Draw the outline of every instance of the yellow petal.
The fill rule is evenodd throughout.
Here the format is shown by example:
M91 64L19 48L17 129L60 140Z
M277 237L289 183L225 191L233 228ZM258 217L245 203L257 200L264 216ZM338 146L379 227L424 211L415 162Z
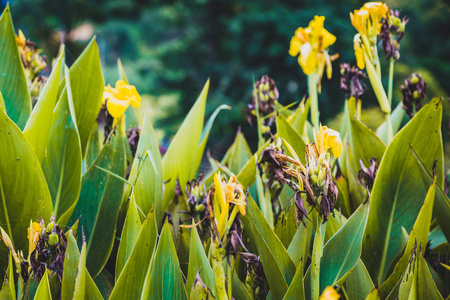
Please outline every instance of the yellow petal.
M107 106L108 111L114 118L118 118L122 116L124 114L130 103L130 101L128 100L121 100L114 97L110 97L112 98L108 98L106 106Z
M342 151L342 143L339 132L336 131L328 128L325 131L325 135L324 142L325 142L324 146L325 150L332 148L331 149L336 159L337 158L341 155Z
M361 47L361 43L360 36L357 34L354 39L354 50L358 68L362 70L365 66L363 49Z
M291 39L289 51L289 55L290 55L294 57L298 55L300 51L301 44L301 40L298 37L294 36Z
M220 214L218 226L218 230L219 232L220 238L222 238L225 232L226 228L227 220L228 222L229 205L227 202L221 213Z
M314 72L317 66L317 58L316 54L313 50L312 52L311 44L307 43L303 45L302 45L299 58L299 63L302 68L303 72L307 75L309 75Z
M333 287L330 286L326 288L320 297L319 300L337 300L341 297L340 296L335 290Z
M223 189L221 182L220 174L219 172L214 175L214 184L215 188L214 197L214 201L219 203L221 211L222 210L224 209L226 205L226 201L225 192ZM218 214L221 212L216 212L214 213Z

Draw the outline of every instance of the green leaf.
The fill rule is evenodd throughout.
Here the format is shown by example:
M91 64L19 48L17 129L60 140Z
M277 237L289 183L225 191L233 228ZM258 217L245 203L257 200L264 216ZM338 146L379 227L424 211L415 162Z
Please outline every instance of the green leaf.
M4 296L0 293L0 299L16 300L16 296L15 280L14 271L14 265L13 256L10 252L8 267L6 271L6 275L2 290L2 292L5 288L9 290L8 295L9 293L9 297Z
M77 242L73 234L73 230L70 230L67 240L67 246L65 255L64 260L64 265L62 281L61 300L71 300L73 296L75 288L75 282L77 277L78 271L78 267L80 254L78 249Z
M191 234L189 254L189 260L188 273L186 287L188 293L190 294L191 289L193 285L198 272L200 271L199 275L206 286L210 288L213 294L213 295L217 295L215 291L215 287L214 274L212 269L210 265L201 241L196 228L195 227L191 229Z
M145 286L141 299L187 299L186 292L174 244L173 243L168 222L166 221L163 227L155 255L152 260L151 267L147 275Z
M161 210L157 216L158 221L175 195L175 186L178 179L182 191L186 184L197 171L199 161L198 156L202 156L198 150L200 145L205 111L206 100L209 87L209 80L208 80L198 98L186 117L169 146L169 147L163 158L162 163L164 174L164 181L168 181L165 186L165 190L162 201Z
M82 166L81 147L73 107L70 83L68 79L69 72L66 66L67 84L55 109L52 125L49 134L48 144L46 150L42 163L42 167L49 189L52 199L54 211L57 222L62 226L66 225L76 205L81 189L81 170Z
M98 300L103 298L100 292L95 284L86 267L86 258L87 254L86 247L86 243L83 243L78 265L78 273L76 278L74 292L72 300Z
M52 127L55 123L53 119L55 104L57 101L58 89L60 78L64 73L65 50L64 45L62 45L58 57L51 74L40 95L35 107L32 111L30 117L27 122L23 133L33 148L38 160L42 163L45 153L46 148L48 145L48 141L52 134L50 131Z
M394 110L390 115L391 122L393 133L394 136L397 133L400 128L405 112L403 108L403 102L399 102L399 103ZM376 132L377 136L386 144L387 143L387 139L386 122L384 122L377 128Z
M4 110L5 111L6 111L6 107L4 101L3 95L2 94L0 90L0 108Z
M374 285L366 268L364 264L360 258L356 266L345 281L345 287L346 293L349 299L356 300L362 300L366 299L374 288Z
M101 137L97 122L95 122L93 131L91 133L87 147L85 159L85 163L86 167L90 167L95 160L98 156L101 151L103 144L104 137L103 136Z
M237 174L245 165L253 155L245 138L240 129L237 134L233 143L227 151L221 163L227 166L232 173Z
M52 299L51 295L49 282L48 273L47 269L46 269L42 278L40 282L37 290L34 299L39 300L50 300Z
M380 287L379 290L381 295L388 294L392 291L406 269L412 252L416 246L425 249L428 240L429 230L431 222L433 209L433 205L435 198L436 185L434 181L429 189L423 205L416 220L403 254L395 266L394 271Z
M341 285L349 275L351 271L355 268L360 258L362 246L362 241L367 221L369 210L369 201L366 201L359 207L339 230L324 246L320 266L320 291L323 291L327 286ZM305 288L306 298L310 299L311 268L309 269L305 277Z
M447 240L450 240L450 200L443 190L441 185L437 182L436 193L436 201L434 206L433 213L438 221ZM413 147L411 145L411 150L420 168L421 173L424 184L429 185L433 182L433 177L430 172L428 168Z
M294 277L292 282L289 287L283 299L289 300L290 299L295 299L304 300L305 298L303 279L303 263L300 262L298 266Z
M70 68L70 78L72 90L74 107L81 144L82 156L85 157L87 144L91 133L96 127L94 125L101 108L102 102L102 98L104 87L104 81L101 67L99 51L95 36L86 48Z
M142 119L141 115L138 110L130 105L126 110L125 112L126 118L126 128L129 128L130 126L134 128L142 125ZM130 84L120 58L117 61L118 70L119 74L119 78L123 80L127 83Z
M150 212L149 216L145 220L142 226L133 249L117 280L110 297L111 300L116 299L139 299L145 282L154 250L156 245L157 233L157 229L155 221L154 214Z
M32 108L31 98L28 89L27 80L17 45L9 5L7 5L0 18L0 75L0 87L7 113L11 120L17 124L19 128L23 129L30 115Z
M6 232L11 238L14 248L22 250L27 254L28 244L28 239L26 234L29 227L30 220L38 221L39 216L49 221L53 209L50 195L45 178L40 165L30 145L27 141L18 127L9 118L1 108L0 110L0 197L1 201L0 216L0 226L4 228ZM7 248L1 246L0 251L0 267L7 267Z
M256 179L257 197L259 207L266 220L272 229L274 226L274 219L271 199L271 195L269 190L264 188L261 176L259 173L259 169L255 171L256 175Z
M254 201L251 197L247 197L247 210L248 214L243 218L248 218L249 222L251 225L251 231L256 243L257 248L260 256L262 265L265 270L270 270L270 272L266 272L266 277L270 288L275 298L282 299L288 289L288 285L291 283L296 271L296 268L284 246L267 222L264 216Z
M249 300L253 299L250 295L246 287L242 281L240 279L236 272L235 271L233 275L233 279L232 296L236 299Z
M244 187L248 187L252 186L255 181L256 175L256 168L257 154L254 154L242 168L238 174L236 176L238 180Z
M419 254L418 263L417 286L416 296L417 294L417 300L438 300L443 299L442 295L439 292L428 268L427 263L423 256Z
M282 138L290 144L298 156L301 162L304 164L306 163L305 157L303 154L305 151L305 144L302 138L298 132L294 129L282 115L278 115L276 119L278 137ZM294 157L293 152L289 156ZM289 150L287 150L289 155Z
M309 258L310 253L311 243L313 228L312 224L309 222L306 227L302 225L299 226L287 250L292 260L298 269L298 265L301 261L304 269Z
M132 166L129 179L134 185L134 193L136 204L145 216L149 213L152 207L155 207L155 216L160 216L163 212L161 206L161 202L163 191L163 172L160 152L158 143L151 121L150 115L146 112L144 119L144 125L140 137L138 146L136 151L136 155ZM125 197L128 197L131 187L127 186Z
M117 281L122 270L129 258L134 248L140 232L141 226L141 222L134 198L132 195L129 205L128 210L123 228L116 260L115 281Z
M388 147L379 166L372 191L371 208L364 240L362 258L376 285L383 283L388 267L401 251L401 225L408 231L411 231L428 189L420 176L420 171L414 156L410 150L410 145L414 147L418 155L423 158L425 165L432 165L437 159L437 183L443 184L443 153L441 132L442 102L438 99L434 99L420 110L416 115L394 138Z
M308 97L306 100L302 100L294 114L289 118L288 119L289 122L292 126L299 134L303 136L305 132L305 126L307 119L307 118L309 111L310 102L310 98Z
M121 128L117 128L115 133L110 136L110 139L104 147L96 160L89 168L83 176L82 181L82 188L78 202L72 216L70 224L72 224L80 217L80 225L83 229L86 237L87 245L87 267L91 274L98 275L106 263L112 248L115 234L116 223L124 189L124 182L121 178L125 177L125 154L124 139L121 133ZM78 239L80 244L82 238L79 234Z

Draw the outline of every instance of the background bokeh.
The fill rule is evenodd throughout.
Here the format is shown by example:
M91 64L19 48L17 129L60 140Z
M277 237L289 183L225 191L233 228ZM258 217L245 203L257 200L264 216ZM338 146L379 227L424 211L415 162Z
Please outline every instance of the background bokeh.
M268 1L209 0L184 1L180 0L164 1L126 0L68 0L60 1L38 0L15 0L10 3L16 29L21 28L27 37L36 42L50 58L56 55L61 38L65 40L69 64L79 55L93 34L97 34L106 82L113 84L117 78L116 60L121 58L130 81L144 97L154 112L154 125L158 130L163 142L167 144L208 78L211 82L207 108L207 116L221 103L230 104L234 110L223 112L217 120L209 144L213 156L219 159L231 143L237 130L241 128L249 142L252 150L256 150L257 131L247 124L243 111L250 100L251 83L266 73L276 81L280 94L280 103L285 104L302 99L306 91L306 78L301 71L296 59L288 55L289 41L297 26L306 27L315 14L326 16L325 27L337 37L337 43L330 48L330 53L339 53L340 57L333 65L333 79L323 81L323 91L319 98L322 122L335 127L339 126L339 114L343 109L345 100L339 89L339 62L355 63L352 40L355 33L349 19L349 12L359 8L365 2L353 0L290 0ZM396 66L394 104L401 100L400 85L407 76L414 71L423 75L429 87L429 98L438 95L446 97L450 92L450 2L445 0L393 0L386 3L392 8L401 8L403 13L410 18L401 47L401 57ZM374 129L383 119L372 90L364 96L364 121ZM444 125L448 124L448 102L444 120ZM384 61L384 79L387 79L387 65ZM448 141L448 129L444 130L444 140ZM1 6L6 6L6 1L0 0Z

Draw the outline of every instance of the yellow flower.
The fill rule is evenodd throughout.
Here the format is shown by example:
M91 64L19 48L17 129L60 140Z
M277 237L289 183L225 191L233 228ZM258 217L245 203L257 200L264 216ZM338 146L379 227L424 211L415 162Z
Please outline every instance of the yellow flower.
M328 151L328 149L331 149L336 159L341 155L342 151L342 143L339 132L328 128L327 126L322 126L318 132L315 137L315 145L319 155Z
M39 238L39 234L41 230L41 227L39 223L35 222L34 221L28 229L28 233L27 237L29 240L29 253L30 253L35 249L36 245L37 242ZM31 230L33 232L30 232L30 228Z
M16 35L16 41L20 51L21 50L25 47L27 41L22 31L19 28L19 33L20 34Z
M221 177L219 172L214 175L214 184L215 190L214 195L214 213L219 216L218 223L218 228L221 239L226 230L227 224L231 225L238 210L234 209L230 217L229 216L229 211L230 203L233 203L242 215L246 214L245 208L246 206L246 198L243 186L237 182L236 175L232 174L228 182L221 181Z
M103 101L103 105L106 100L106 104L108 111L114 118L118 118L122 116L130 105L135 108L140 107L141 103L141 98L135 87L135 86L127 84L124 80L118 80L116 83L114 88L109 85L104 88Z
M331 62L335 57L330 57L327 50L329 46L335 43L336 37L327 31L324 27L325 16L315 16L313 20L311 20L307 28L300 27L295 31L295 35L291 39L289 53L291 56L295 56L299 55L298 60L299 64L306 75L311 75L316 69L319 74L319 78L321 78L326 65L327 68L327 74L328 78L331 78L332 69L331 68Z
M350 13L350 17L352 24L355 28L361 35L366 36L370 38L379 34L382 26L381 21L384 17L385 19L388 15L389 9L387 5L383 3L379 2L367 2L358 10L354 10L354 12Z
M319 300L337 300L341 297L340 296L335 290L333 287L330 286L326 288L320 297Z

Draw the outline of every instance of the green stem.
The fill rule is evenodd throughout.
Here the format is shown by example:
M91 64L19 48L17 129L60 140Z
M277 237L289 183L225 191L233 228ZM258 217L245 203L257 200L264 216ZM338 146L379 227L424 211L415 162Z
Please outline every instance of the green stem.
M311 290L312 300L318 300L320 295L320 265L323 249L323 245L325 234L326 227L326 223L322 225L322 217L318 214L317 219L316 217L317 222L315 230L315 235L313 247L313 254L311 264Z
M230 265L227 266L227 289L229 300L233 299L232 298L232 283L234 271L235 263L234 258L231 254L229 258ZM229 264L226 262L225 260L225 264Z
M311 99L310 104L311 119L312 123L313 126L317 133L319 130L319 119L318 98L317 86L318 82L318 76L317 71L315 71L309 75L308 76L308 91L310 99Z
M390 115L388 112L385 116L386 122L387 141L387 145L389 145L393 138L393 132L391 120Z
M390 105L392 105L393 84L394 69L394 65L395 61L392 57L390 60L389 73L389 77L388 94L388 100Z

